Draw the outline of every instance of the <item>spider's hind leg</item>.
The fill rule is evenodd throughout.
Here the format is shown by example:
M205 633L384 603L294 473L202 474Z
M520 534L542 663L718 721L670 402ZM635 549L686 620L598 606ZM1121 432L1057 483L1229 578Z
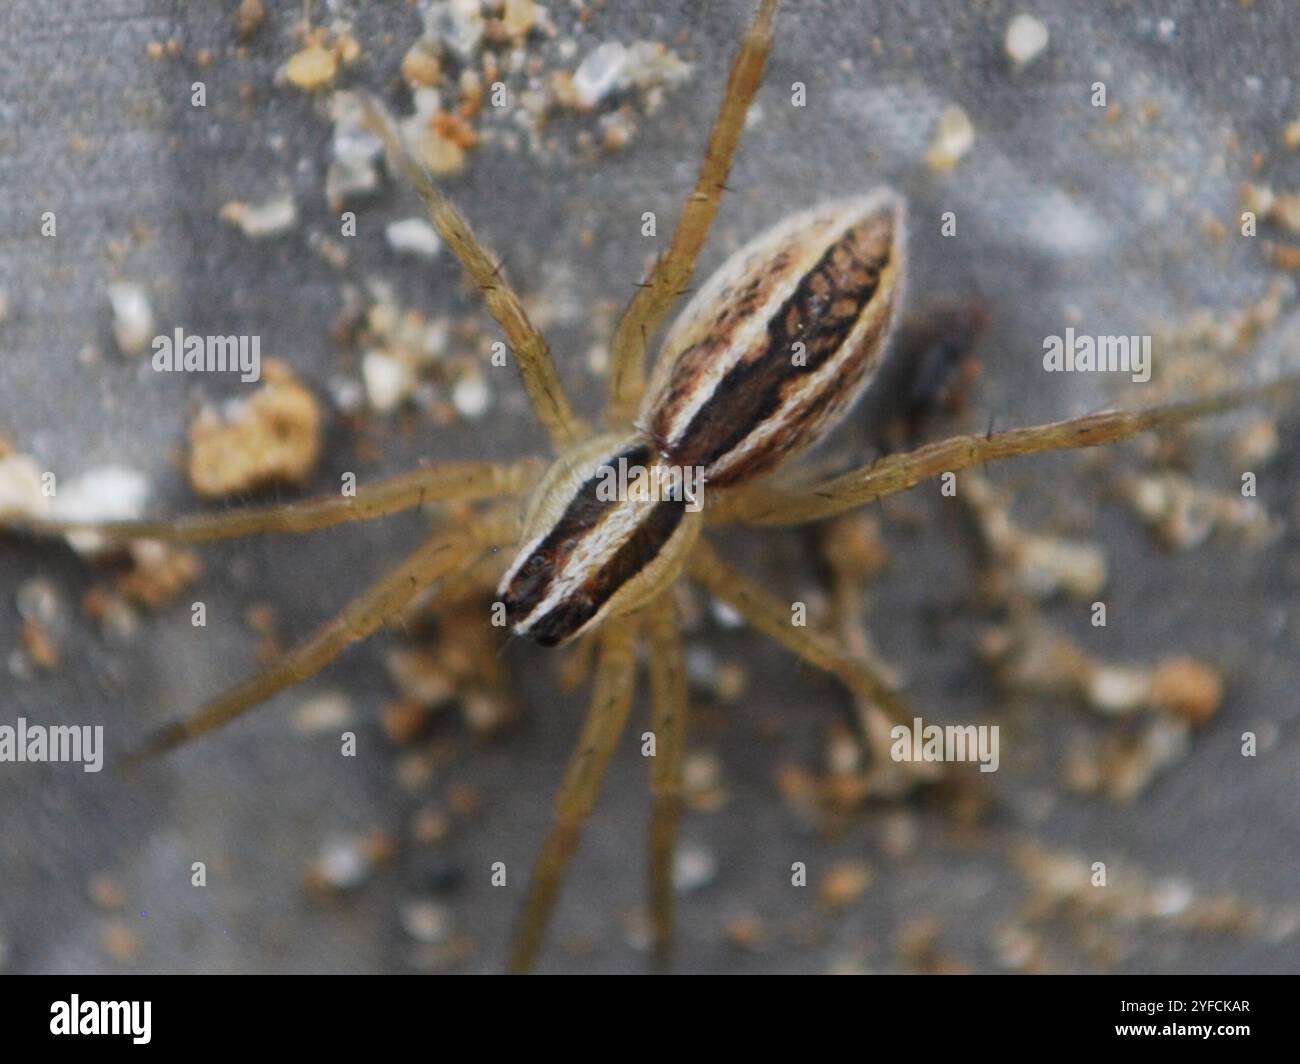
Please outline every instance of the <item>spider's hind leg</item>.
M890 725L911 725L916 714L906 701L866 662L851 653L833 636L810 627L792 625L789 606L767 592L755 581L721 560L703 538L697 544L687 566L690 578L737 612L749 623L811 665L834 676L854 695L860 716L854 723L876 752L882 735L887 736ZM935 766L917 763L912 766L919 774Z
M649 834L649 910L654 964L660 969L668 968L674 925L674 858L683 799L682 783L689 698L682 642L672 591L662 595L647 611L649 658L652 704L652 732L656 741L655 755L651 760L652 813Z

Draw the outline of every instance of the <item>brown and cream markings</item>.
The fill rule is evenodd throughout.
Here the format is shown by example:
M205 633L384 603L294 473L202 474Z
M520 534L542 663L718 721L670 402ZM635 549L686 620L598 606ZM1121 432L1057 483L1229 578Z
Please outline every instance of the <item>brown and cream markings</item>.
M538 486L526 520L522 547L498 588L514 630L550 646L565 642L600 620L636 608L678 571L699 530L698 516L683 497L611 499L599 490L602 471L621 461L638 468L659 465L699 471L698 482L720 489L748 482L812 446L834 426L858 398L880 362L903 280L903 203L893 192L880 189L866 196L827 203L788 218L733 254L691 300L667 335L634 434L597 437L565 452Z

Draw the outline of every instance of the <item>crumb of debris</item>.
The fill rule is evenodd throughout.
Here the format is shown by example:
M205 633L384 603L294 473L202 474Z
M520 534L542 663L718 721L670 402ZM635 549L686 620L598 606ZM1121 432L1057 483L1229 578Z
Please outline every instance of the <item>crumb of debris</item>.
M312 43L293 55L285 65L284 76L294 87L307 92L319 91L330 87L334 82L338 72L339 58L334 49L326 47L320 43Z
M426 40L419 40L409 48L402 61L400 69L401 76L412 89L425 88L435 88L442 82L442 66L438 55Z
M371 876L377 867L391 860L396 850L396 840L390 835L378 831L363 835L338 836L327 839L308 868L305 879L308 889L318 894L352 891L363 885Z
M1028 14L1019 14L1011 20L1007 27L1004 39L1004 50L1017 69L1022 68L1034 60L1047 46L1049 39L1047 27L1038 19Z
M269 359L263 366L264 382L252 397L237 402L224 420L214 409L204 408L189 430L190 453L188 463L189 480L195 491L206 498L217 498L237 492L251 491L274 483L300 484L310 476L321 450L321 414L318 401L284 363Z
M1126 475L1119 478L1118 486L1122 496L1149 527L1154 530L1164 545L1174 550L1185 550L1201 544L1215 531L1231 532L1249 546L1261 546L1270 542L1278 531L1267 511L1257 499L1201 487L1180 474L1164 473L1144 476Z
M234 15L234 27L237 39L242 43L247 43L255 36L262 26L265 20L265 9L262 0L240 0Z
M729 801L730 795L724 783L722 763L716 755L707 751L691 751L686 754L683 764L682 784L684 797L688 806L695 811L712 813L718 811Z
M118 589L128 599L151 609L160 609L173 601L199 578L203 569L198 555L192 551L173 545L151 540L132 541L129 549L133 568L118 578Z
M42 470L30 456L13 452L12 447L6 440L0 448L0 514L18 515L37 518L47 516L54 502L43 489Z
M1160 662L1155 668L1148 697L1152 706L1180 717L1195 727L1205 724L1221 706L1223 695L1223 682L1218 671L1200 661L1187 658L1174 658Z
M292 194L286 192L260 205L253 205L240 201L234 201L224 204L218 213L220 219L236 226L250 239L259 239L281 235L293 229L298 219L297 206Z
M44 671L51 671L57 667L61 659L60 651L49 630L37 621L28 620L23 623L20 633L23 647L30 661L38 668Z
M732 917L727 921L726 928L727 937L734 946L747 950L756 950L762 947L767 937L766 929L759 914L751 912L745 912Z
M125 892L119 881L108 873L101 873L94 876L89 883L88 890L91 898L96 905L105 910L115 910L120 909L125 905L126 899Z
M10 308L10 301L8 293L6 289L0 287L0 324L2 324L8 319Z
M149 347L155 333L155 321L149 297L142 285L129 282L118 282L108 286L108 295L113 313L113 329L115 340L120 351L131 358L142 355Z
M975 132L970 120L965 111L957 105L949 105L941 114L937 122L931 144L926 155L926 163L933 172L942 174L950 172L973 145Z
M832 909L845 908L855 903L870 887L873 877L871 869L864 861L843 861L832 866L821 883L820 898L823 904Z
M1251 211L1263 220L1270 221L1293 233L1300 233L1300 194L1278 194L1266 186L1245 182L1240 189L1241 206L1244 210Z
M139 936L125 923L119 920L113 920L104 925L102 936L102 942L105 953L113 961L119 964L129 964L137 958L140 948Z

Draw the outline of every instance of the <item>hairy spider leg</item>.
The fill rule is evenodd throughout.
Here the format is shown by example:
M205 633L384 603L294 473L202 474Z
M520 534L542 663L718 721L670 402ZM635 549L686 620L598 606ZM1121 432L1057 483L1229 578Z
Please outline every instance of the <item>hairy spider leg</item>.
M578 844L582 830L596 803L602 782L627 720L635 688L636 663L635 659L639 614L633 614L608 621L595 636L599 641L599 656L587 717L556 798L554 823L537 858L511 948L508 970L516 974L529 972L536 962L562 880Z
M308 638L259 673L205 704L191 715L163 726L128 760L132 763L163 753L225 725L277 693L316 674L351 644L367 638L398 616L418 593L445 577L472 565L491 548L511 542L519 535L519 519L515 512L498 511L475 521L461 522L454 528L432 537Z
M374 100L362 96L361 103L368 125L384 142L391 164L407 178L426 205L430 220L482 293L490 314L503 329L517 359L524 385L535 413L557 451L583 439L589 432L575 415L565 393L546 339L529 319L521 301L461 214L437 187L428 173L411 158L388 120Z
M612 345L612 364L605 420L608 427L624 426L633 420L645 386L646 347L675 301L688 287L722 197L748 110L760 85L771 45L778 0L762 0L748 27L735 58L695 186L685 201L667 252L656 261L647 280L639 286L618 323Z

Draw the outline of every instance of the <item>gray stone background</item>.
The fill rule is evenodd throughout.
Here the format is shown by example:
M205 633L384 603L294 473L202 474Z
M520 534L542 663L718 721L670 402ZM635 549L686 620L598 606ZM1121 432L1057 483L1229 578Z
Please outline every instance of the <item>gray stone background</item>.
M912 205L910 293L979 296L993 318L974 413L1008 426L1090 410L1114 396L1096 381L1041 374L1039 344L1076 310L1095 332L1137 333L1203 306L1224 317L1260 298L1274 273L1249 240L1208 241L1206 215L1233 226L1241 180L1300 187L1300 156L1280 148L1281 127L1300 116L1294 2L818 1L786 4L770 69L702 269L788 210L887 181ZM719 814L687 814L683 839L717 863L709 883L680 898L680 971L907 970L897 944L908 924L933 916L942 952L973 971L1005 968L999 935L1028 890L1012 859L1020 841L1110 864L1113 875L1171 878L1279 911L1300 901L1297 565L1295 422L1260 488L1284 535L1262 554L1219 543L1179 556L1162 551L1128 511L1074 483L1074 459L1038 459L1001 471L1030 527L1083 495L1111 564L1110 627L1099 637L1068 604L1050 614L1105 655L1144 662L1177 650L1216 661L1230 677L1229 702L1182 760L1132 805L1067 795L1059 782L1064 737L1108 728L1072 705L1045 701L1008 711L975 658L972 555L955 516L885 524L895 560L873 594L871 625L883 655L906 670L910 695L941 719L1007 723L990 821L972 837L920 801L863 810L832 840L809 834L776 794L778 766L818 763L841 693L750 632L707 628L697 639L749 670L749 694L735 706L711 710L693 742L718 756L731 799ZM147 285L161 330L255 334L321 395L344 366L329 336L344 280L384 277L410 306L467 314L472 305L451 262L399 259L382 241L382 222L416 213L413 198L390 181L361 211L362 230L341 273L308 248L310 234L337 232L322 192L330 132L322 103L275 82L300 5L276 2L246 58L235 57L230 3L5 0L0 16L0 278L11 308L0 330L0 432L65 478L111 460L146 472L155 514L196 507L176 460L197 401L237 394L237 383L158 376L114 351L105 285L123 276ZM527 711L524 726L493 744L464 743L421 794L403 791L376 715L394 691L384 669L385 634L244 721L132 779L65 766L0 765L0 971L410 972L421 964L400 912L430 898L474 948L459 970L496 971L583 705L554 691L552 656L515 643L505 654ZM604 3L580 26L570 3L551 0L552 20L583 56L602 41L665 40L695 68L622 152L591 160L572 149L591 117L557 116L553 153L484 146L446 187L527 292L587 301L625 298L643 263L642 210L670 219L691 179L748 3ZM61 668L32 680L0 679L0 718L105 724L110 760L154 726L251 670L255 645L241 615L253 600L276 604L283 634L306 633L418 539L420 516L293 539L267 539L205 548L208 628L195 632L183 604L147 617L133 642L112 646L75 606L96 575L63 545L0 540L0 649L18 647L17 587L36 574L63 589L70 618ZM554 971L639 971L645 962L624 929L642 894L646 765L626 742L568 881L544 967ZM404 838L412 813L462 783L478 789L482 807L429 862L403 840L397 858L351 895L323 904L303 890L304 869L331 836L380 828ZM373 420L384 458L367 473L399 472L423 457L512 456L542 448L516 381L496 378L489 418L449 428ZM1284 971L1297 969L1297 935L1205 935L1153 921L1127 928L1123 971ZM388 92L420 22L416 4L340 2L316 10L349 18L365 55L344 83ZM725 552L790 596L817 583L799 532L728 535ZM845 857L869 862L873 885L846 912L818 914L813 894L789 887L790 861L806 860L814 877ZM302 220L285 238L253 243L216 218L229 199L263 200L283 188L295 192ZM296 732L290 712L308 694L333 690L351 700L363 756L340 759L335 738ZM602 384L585 366L594 323L581 312L558 320L550 338L577 403L591 412ZM937 114L955 101L972 117L976 143L951 177L930 175L923 160ZM1104 79L1128 117L1153 100L1160 114L1134 134L1099 144L1087 87ZM1023 9L1041 16L1052 34L1046 54L1017 74L1001 51L1005 25ZM1249 367L1259 377L1297 363L1298 318L1290 304ZM356 460L357 438L332 414L314 489L327 492ZM1065 919L1043 928L1052 970L1095 970ZM769 930L762 948L744 952L727 940L728 919L757 912ZM900 860L881 848L887 817L913 820L919 843ZM865 453L870 403L829 445L844 460ZM106 872L123 884L125 907L114 915L89 899L89 881ZM1253 762L1239 757L1239 733L1272 722L1277 742ZM105 928L125 924L139 944L134 960L113 959ZM960 239L941 242L936 218L950 208L960 216ZM146 44L176 38L181 58L150 60ZM513 871L507 889L490 888L486 869L500 859ZM38 235L42 210L59 213L58 239ZM189 886L190 861L208 862L208 888ZM189 84L208 82L209 107L190 107ZM789 84L807 83L808 107L789 107ZM784 723L778 740L759 739L770 719ZM201 47L216 55L204 72L192 60Z

